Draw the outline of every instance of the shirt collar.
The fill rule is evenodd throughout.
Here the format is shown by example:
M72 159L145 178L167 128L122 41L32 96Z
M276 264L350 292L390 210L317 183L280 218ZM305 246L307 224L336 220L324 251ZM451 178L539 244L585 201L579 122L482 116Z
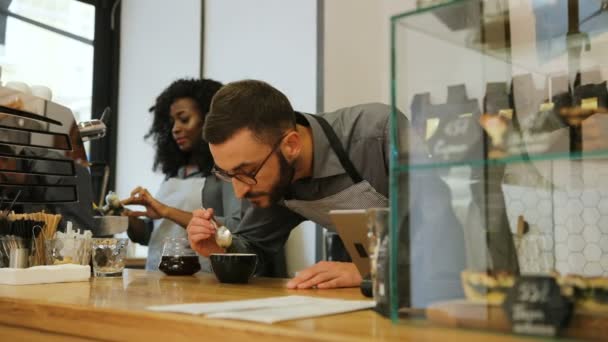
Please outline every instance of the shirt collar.
M187 167L183 166L178 169L178 171L176 177L180 179L197 178L201 176L202 174L203 173L199 170L198 169L186 176L186 168Z
M300 113L296 113L297 121L300 124L308 125L311 129L312 133L313 149L313 171L312 178L320 178L329 177L342 174L346 172L342 166L337 155L332 148L329 141L317 120L313 118L311 114ZM305 123L301 121L305 119Z

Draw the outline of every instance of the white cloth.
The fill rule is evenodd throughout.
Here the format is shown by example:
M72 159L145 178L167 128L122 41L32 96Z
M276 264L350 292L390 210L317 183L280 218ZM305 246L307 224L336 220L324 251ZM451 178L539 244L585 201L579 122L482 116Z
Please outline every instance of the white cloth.
M161 184L161 186L155 197L159 201L171 207L190 212L203 206L201 195L201 191L205 185L206 177L192 177L187 179L170 178ZM160 262L164 240L167 238L182 237L187 237L187 232L183 227L168 219L158 219L154 221L154 228L148 244L148 255L146 263L146 270L157 270Z

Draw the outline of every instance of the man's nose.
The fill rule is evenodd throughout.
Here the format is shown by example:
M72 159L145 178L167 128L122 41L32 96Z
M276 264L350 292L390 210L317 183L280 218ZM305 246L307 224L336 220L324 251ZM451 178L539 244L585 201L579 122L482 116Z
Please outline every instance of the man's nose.
M244 183L235 178L232 178L232 183L236 199L242 199L247 193L250 190L251 186Z

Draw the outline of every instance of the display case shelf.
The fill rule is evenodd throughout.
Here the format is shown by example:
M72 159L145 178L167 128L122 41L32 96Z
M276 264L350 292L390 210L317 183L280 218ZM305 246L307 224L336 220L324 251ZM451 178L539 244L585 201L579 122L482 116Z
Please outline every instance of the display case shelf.
M563 160L573 161L596 160L602 160L608 157L608 149L603 150L587 151L546 153L538 155L516 155L494 159L482 159L468 160L449 162L430 162L426 163L404 164L396 163L393 171L399 173L407 173L415 170L434 169L442 169L467 166L475 168L479 167L514 164Z

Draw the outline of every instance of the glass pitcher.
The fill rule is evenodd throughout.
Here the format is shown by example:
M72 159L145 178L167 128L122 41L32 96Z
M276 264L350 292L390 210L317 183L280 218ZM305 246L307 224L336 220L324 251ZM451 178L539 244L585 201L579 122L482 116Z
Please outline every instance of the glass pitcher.
M183 237L178 238L166 238L164 241L159 269L167 275L176 276L192 275L202 269L197 255L191 248L188 239Z

